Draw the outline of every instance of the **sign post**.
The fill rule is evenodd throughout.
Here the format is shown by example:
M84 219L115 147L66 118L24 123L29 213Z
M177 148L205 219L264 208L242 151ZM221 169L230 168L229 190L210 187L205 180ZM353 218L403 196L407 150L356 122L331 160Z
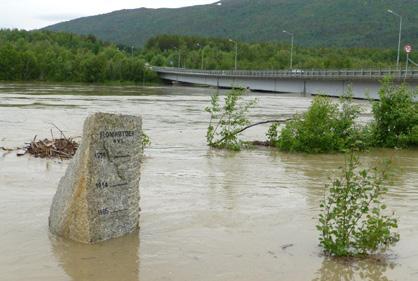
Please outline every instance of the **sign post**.
M408 68L409 59L409 55L412 51L412 46L410 44L406 44L408 45L405 45L404 49L406 53L406 63L405 76L404 80L406 80L407 76Z

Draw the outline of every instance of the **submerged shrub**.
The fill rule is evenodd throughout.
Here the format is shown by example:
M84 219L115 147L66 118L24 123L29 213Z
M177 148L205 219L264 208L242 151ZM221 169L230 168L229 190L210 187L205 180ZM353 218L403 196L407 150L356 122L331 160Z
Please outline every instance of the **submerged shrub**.
M361 146L360 142L364 139L360 127L354 123L360 112L360 108L351 102L351 98L347 97L342 98L340 104L333 103L331 99L323 96L319 96L314 98L313 102L307 112L295 116L292 120L288 121L276 140L271 139L279 149L286 151L314 153L329 152L342 152L350 148ZM272 131L276 128L269 128Z
M386 79L383 83L379 93L380 100L373 103L373 107L374 121L372 125L373 127L373 133L376 146L391 147L397 147L418 146L418 105L414 101L414 99L418 94L404 85L396 86Z
M266 134L267 140L269 145L273 146L277 146L277 145L279 138L279 128L280 124L278 123L273 123L269 128Z
M358 158L352 153L347 159L340 178L333 180L330 186L325 186L329 193L320 204L321 211L317 228L320 232L320 244L326 253L333 256L354 256L370 254L394 244L399 240L399 234L395 232L398 226L397 220L394 215L390 216L382 214L386 208L382 201L382 196L388 191L384 184L386 177L385 170L380 170L376 168L369 170L360 170Z
M256 103L255 99L247 101L244 100L244 96L247 90L241 89L233 89L225 96L223 105L220 104L219 95L215 93L211 98L211 105L204 110L211 115L206 137L208 145L217 148L222 148L239 151L246 143L239 138L239 133L247 126L251 123L250 122L247 116L248 112Z

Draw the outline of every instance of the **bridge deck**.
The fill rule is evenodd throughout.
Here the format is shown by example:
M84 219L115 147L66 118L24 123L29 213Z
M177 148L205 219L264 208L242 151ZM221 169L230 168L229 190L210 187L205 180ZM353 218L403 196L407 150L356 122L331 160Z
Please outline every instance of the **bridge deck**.
M204 85L221 88L232 88L236 87L247 88L256 91L264 91L280 93L290 93L319 94L331 96L340 96L350 91L354 98L365 99L379 99L379 90L381 86L381 80L386 77L390 77L397 84L407 82L408 87L413 88L418 87L418 68L413 68L408 71L402 70L398 71L393 69L381 70L372 69L366 70L297 70L267 71L227 70L203 70L159 67L151 67L162 79L184 83L193 84Z
M390 77L396 81L418 81L418 68L412 68L407 71L403 70L385 69L372 69L350 70L265 70L212 70L204 70L162 67L152 67L153 70L158 73L183 74L200 76L213 77L240 78L283 78L292 79L315 80L365 80L372 81L380 80L386 77Z

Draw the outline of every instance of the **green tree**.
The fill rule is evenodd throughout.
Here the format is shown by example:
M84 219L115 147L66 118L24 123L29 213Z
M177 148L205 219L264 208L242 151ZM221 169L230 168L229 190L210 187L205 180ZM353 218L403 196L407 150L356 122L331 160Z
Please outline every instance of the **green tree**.
M326 97L319 96L314 98L310 107L307 112L293 117L292 120L288 121L278 137L277 141L273 140L278 148L285 151L314 153L333 152L343 152L353 147L363 146L364 145L357 142L361 136L361 129L357 126L355 122L360 112L359 107L351 103L351 98L343 98L340 103L341 111L337 103L333 103L331 99Z
M210 120L206 136L208 145L217 148L225 148L231 150L239 151L246 143L239 138L239 134L244 128L250 124L250 122L247 116L248 111L255 105L256 100L245 101L243 98L246 92L244 89L233 89L225 96L223 105L220 101L218 93L211 96L211 105L204 110L210 114Z
M354 256L371 254L379 250L384 250L389 246L395 244L399 239L399 235L396 231L398 226L398 222L394 215L388 215L384 214L386 207L382 200L388 189L384 183L387 177L385 169L360 169L358 158L352 153L347 157L345 166L342 170L340 177L333 180L329 186L326 186L326 194L324 200L320 204L321 211L317 228L320 233L320 244L323 248L325 253L334 256Z
M414 99L417 95L417 93L409 89L406 85L396 86L388 80L385 80L379 92L380 100L373 103L374 124L372 125L374 134L374 138L377 146L392 147L402 147L412 145L418 145L417 138L415 137L418 130L418 106Z

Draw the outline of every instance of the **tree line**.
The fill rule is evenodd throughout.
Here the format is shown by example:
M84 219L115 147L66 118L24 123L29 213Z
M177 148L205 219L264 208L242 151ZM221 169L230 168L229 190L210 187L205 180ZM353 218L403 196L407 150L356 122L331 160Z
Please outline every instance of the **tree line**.
M0 30L0 80L15 81L22 81L95 82L118 81L129 81L138 82L155 80L157 76L145 68L146 62L142 56L135 56L114 45L97 40L94 36L81 36L63 32L8 30Z
M2 29L0 33L0 80L7 81L31 81L86 82L91 83L112 81L147 82L158 82L158 76L150 70L146 65L192 68L201 69L233 69L235 64L236 46L237 50L238 69L268 70L289 68L290 45L281 43L244 43L225 39L191 36L161 35L150 39L144 48L138 49L128 46L117 45L101 41L93 36L83 36L61 32L12 30ZM306 48L295 46L293 56L293 68L308 69L389 68L394 67L397 54L395 50L384 49L350 48L329 49L325 48Z
M186 68L223 69L233 69L235 64L235 41L224 39L193 36L161 35L150 39L145 46L146 53L151 54L150 58L153 65L166 66L178 66ZM397 49L345 48L306 48L294 45L293 56L293 68L304 69L354 69L377 68L396 68ZM288 69L290 65L291 48L289 44L267 42L261 43L249 43L237 42L237 47L238 68L246 70L265 70ZM402 66L407 59L403 53L401 58ZM414 53L410 56L414 61Z

